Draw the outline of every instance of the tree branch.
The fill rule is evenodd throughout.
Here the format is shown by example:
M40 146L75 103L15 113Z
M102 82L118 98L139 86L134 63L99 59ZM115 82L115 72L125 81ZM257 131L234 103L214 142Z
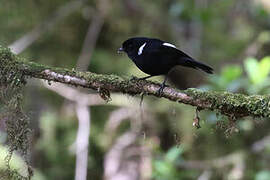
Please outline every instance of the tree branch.
M241 94L237 94L226 92L218 92L212 91L206 92L196 89L189 89L182 91L169 87L164 88L163 94L159 96L157 92L160 87L160 84L149 81L136 79L132 80L125 77L121 77L114 75L106 75L89 72L82 72L61 68L48 67L37 63L21 61L18 57L10 52L9 49L0 47L0 69L5 67L7 63L13 63L13 65L21 75L31 77L53 81L86 88L89 88L97 91L101 94L112 92L119 92L132 95L142 94L153 95L151 96L161 97L174 101L198 107L199 109L214 110L231 118L238 118L247 116L262 117L270 117L270 96L255 95L249 96Z

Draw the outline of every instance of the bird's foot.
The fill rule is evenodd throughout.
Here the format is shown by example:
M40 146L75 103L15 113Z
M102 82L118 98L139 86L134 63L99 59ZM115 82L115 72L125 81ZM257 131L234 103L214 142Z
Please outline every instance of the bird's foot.
M170 87L168 85L164 84L162 84L158 91L158 96L161 96L165 87Z

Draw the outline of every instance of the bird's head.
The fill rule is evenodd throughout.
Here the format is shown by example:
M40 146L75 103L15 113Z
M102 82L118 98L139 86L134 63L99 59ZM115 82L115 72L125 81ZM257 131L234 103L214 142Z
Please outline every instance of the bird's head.
M136 38L131 38L123 42L122 47L118 49L118 53L123 52L127 53L129 56L133 56L138 54L138 51L141 46L146 42L148 41L148 38L140 37L134 37Z

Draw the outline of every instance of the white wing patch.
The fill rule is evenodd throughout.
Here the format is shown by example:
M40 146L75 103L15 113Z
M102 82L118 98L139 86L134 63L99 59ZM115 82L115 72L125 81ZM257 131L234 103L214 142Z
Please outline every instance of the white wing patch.
M138 55L141 55L146 44L145 42L139 49L138 51Z
M163 43L164 46L168 46L171 47L176 48L176 46L172 44L168 43Z

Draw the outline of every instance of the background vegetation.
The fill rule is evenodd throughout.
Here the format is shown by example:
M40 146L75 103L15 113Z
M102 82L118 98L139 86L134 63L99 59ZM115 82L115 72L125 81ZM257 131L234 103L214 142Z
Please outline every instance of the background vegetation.
M88 143L84 142L83 153L88 148L87 179L164 179L168 180L185 179L250 179L263 180L270 179L270 123L268 119L245 118L231 125L227 118L213 112L199 112L202 128L197 130L191 125L195 114L194 107L178 104L161 98L145 97L141 105L140 98L114 93L110 102L106 103L93 91L82 90L78 91L58 84L29 79L24 91L23 104L24 110L30 119L31 139L28 158L34 170L34 179L83 179L77 171L81 166L76 138L88 131L78 127L78 122L84 127L90 126L90 135ZM117 54L116 51L127 38L135 36L157 37L173 43L194 57L214 67L216 74L209 76L203 73L181 68L172 73L171 80L177 88L195 87L207 90L226 91L247 94L269 94L270 50L270 3L266 0L158 0L154 1L128 0L115 1L101 0L70 1L66 0L49 0L45 1L35 0L16 1L0 0L0 44L8 47L22 56L33 61L52 66L89 71L104 74L116 74L122 76L144 76L126 56ZM0 169L3 173L6 168L5 158L7 153L7 133L5 129L5 123L1 121ZM18 169L21 174L25 174L25 165L20 154L15 154L10 164L12 168ZM161 82L162 78L158 77L153 80ZM88 100L84 105L79 103ZM85 117L90 121L84 122Z

